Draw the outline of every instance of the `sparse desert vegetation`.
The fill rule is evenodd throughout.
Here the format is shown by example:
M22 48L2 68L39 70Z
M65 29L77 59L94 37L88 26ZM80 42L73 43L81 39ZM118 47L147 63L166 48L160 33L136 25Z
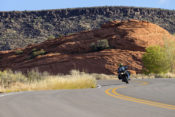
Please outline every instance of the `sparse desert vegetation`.
M167 72L169 73L165 73L155 74L154 73L148 74L133 74L131 75L131 79L146 79L159 78L175 78L175 74L173 73Z
M25 75L20 72L14 72L10 70L6 70L4 71L0 71L0 92L6 92L6 93L10 92L29 91L49 90L66 89L75 89L92 88L96 88L97 82L96 80L118 80L117 75L110 75L93 73L91 74L83 72L81 72L77 70L71 70L70 73L71 74L65 75L60 74L56 75L50 75L49 73L45 72L42 73L37 70L32 70L30 71L26 74ZM147 74L149 75L141 74L133 74L131 75L131 79L142 79L161 78L175 78L175 74L171 73L168 73L164 74Z
M53 40L49 40L43 43L29 46L24 49L18 49L10 51L4 51L0 52L0 67L2 71L0 71L0 92L30 91L31 90L43 90L66 89L89 88L96 88L96 80L105 79L118 79L116 75L105 75L108 74L115 74L118 67L118 64L122 62L124 64L130 66L130 70L135 71L132 73L143 73L142 69L144 66L144 74L132 74L130 78L174 78L175 49L174 42L168 39L163 39L164 36L167 35L167 37L173 37L167 31L156 25L145 21L132 20L128 20L124 21L118 21L108 22L104 28L88 32L82 32L79 34L64 37L62 40L57 39ZM35 69L33 68L37 68L42 71L48 71L42 73L36 70L27 71L30 69ZM69 73L70 69L78 69L81 71L73 70ZM149 25L149 28L147 28L145 33L145 26ZM150 35L147 34L148 30L152 34ZM21 69L25 74L19 72ZM82 72L84 70L88 71L88 73ZM150 39L153 39L149 45ZM117 33L115 29L119 29ZM37 57L37 56L45 55L41 57ZM143 35L138 37L138 34ZM58 73L65 73L63 75ZM96 74L98 73L105 73L103 74ZM129 26L130 30L127 30ZM152 30L156 28L156 31ZM163 41L166 41L162 45ZM7 69L13 69L11 70L5 70ZM57 75L51 75L53 74L59 74Z
M33 49L31 55L31 59L36 57L40 55L43 55L47 53L44 49L40 49L40 50Z
M91 46L92 51L98 51L106 49L109 49L110 48L109 43L107 39L102 39L104 40L99 40L95 43L96 42L91 43L90 48Z
M10 70L5 70L7 71L1 71L0 74L0 92L13 92L22 91L41 90L46 90L65 89L72 89L91 88L95 88L96 86L96 80L93 75L88 74L83 72L80 72L76 70L72 70L69 75L49 75L47 72L41 73L36 70L29 71L27 74L28 75L25 75L20 72L14 72Z
M52 10L32 11L27 11L19 12L21 11L4 12L0 12L0 50L8 50L21 47L25 47L30 44L40 43L48 39L52 39L60 37L62 35L67 35L71 33L79 32L85 30L90 30L94 29L99 28L101 24L103 24L108 21L115 20L123 20L130 19L145 20L157 24L166 29L171 33L175 33L175 13L173 10L169 10L149 8L126 7L93 7L91 8L87 8L65 9Z
M162 46L155 46L147 47L146 50L145 54L144 54L142 59L144 67L144 69L143 70L145 74L152 74L150 73L157 74L164 74L170 72L170 73L174 73L175 65L175 42L172 38L172 40L168 39L164 39L164 45Z
M23 51L21 50L17 50L15 51L16 55L19 55L23 53Z
M46 41L40 44L31 45L23 49L20 49L8 51L4 51L0 52L0 70L11 69L14 71L21 71L26 72L30 69L37 68L42 71L46 71L53 74L63 73L64 74L68 74L70 70L74 69L78 69L81 71L85 70L89 73L94 73L115 74L119 64L122 63L129 66L130 70L134 73L142 73L143 67L148 74L152 73L159 74L163 72L165 73L173 71L174 60L174 46L172 42L166 42L164 46L160 46L164 40L168 40L173 37L169 32L157 25L146 21L142 21L130 19L130 20L117 21L117 20L109 22L103 24L101 29L94 30L85 32L82 32L68 36L66 36L60 39L55 39ZM96 79L108 79L101 76ZM164 39L166 36L168 39ZM149 25L149 27L146 26Z

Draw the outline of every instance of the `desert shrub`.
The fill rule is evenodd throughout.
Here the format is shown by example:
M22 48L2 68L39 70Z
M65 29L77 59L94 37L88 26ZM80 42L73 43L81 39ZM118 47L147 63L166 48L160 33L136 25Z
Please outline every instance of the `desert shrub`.
M59 38L66 36L63 34L60 34L56 37Z
M12 84L13 84L17 82L26 82L27 81L27 77L20 72L14 72L10 70L3 70L5 71L0 71L0 84L4 87L8 87Z
M90 48L91 46L92 51L98 51L106 49L109 49L110 47L107 39L102 39L104 40L99 40L95 43L91 43Z
M23 53L23 50L16 50L15 53L17 55L19 55Z
M37 49L35 48L33 48L32 51L33 52L37 51Z
M169 61L167 61L170 66L170 71L168 72L174 72L175 66L175 41L173 40L167 40L165 37L164 40L164 45L166 56L168 60Z
M42 73L38 71L40 70L36 69L33 69L29 71L28 70L26 77L27 75L27 78L29 82L33 82L42 80L46 77L50 75L49 74L48 72L42 72Z
M54 28L54 26L50 23L46 22L43 24L43 28L46 30L53 30Z
M170 39L164 39L164 46L160 47L161 46L155 46L146 48L146 53L144 54L142 59L144 66L145 69L144 70L145 73L157 73L157 74L170 72L174 72L175 66L175 41Z
M153 46L155 47L150 47L146 48L146 53L144 54L142 59L144 66L145 69L144 70L145 73L165 73L169 71L170 69L170 65L168 61L168 59L165 52L165 48L163 48L159 46Z
M48 40L51 40L57 38L53 35L49 35L51 36L48 36Z
M39 49L41 50L32 50L31 59L36 57L40 55L45 55L46 53L47 52L43 49Z

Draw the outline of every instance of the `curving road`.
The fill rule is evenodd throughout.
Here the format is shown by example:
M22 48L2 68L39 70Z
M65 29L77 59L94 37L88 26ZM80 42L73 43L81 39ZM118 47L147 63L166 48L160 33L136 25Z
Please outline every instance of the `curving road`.
M0 94L0 117L175 117L175 79L150 79L146 80L133 80L128 86L120 81L116 80L109 80L97 81L102 86L101 88L91 89L65 90L47 91L27 92L4 94Z

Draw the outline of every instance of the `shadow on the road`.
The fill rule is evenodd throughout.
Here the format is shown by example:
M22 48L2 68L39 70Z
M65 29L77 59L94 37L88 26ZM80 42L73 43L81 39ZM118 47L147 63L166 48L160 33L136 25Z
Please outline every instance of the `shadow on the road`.
M124 83L120 83L116 84L106 84L100 85L103 87L107 86L111 86L122 85Z

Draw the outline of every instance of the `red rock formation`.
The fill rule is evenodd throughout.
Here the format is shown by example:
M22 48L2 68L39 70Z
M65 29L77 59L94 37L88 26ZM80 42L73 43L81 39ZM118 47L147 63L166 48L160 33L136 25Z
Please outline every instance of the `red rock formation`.
M130 70L137 73L141 72L142 68L142 64L141 59L146 47L154 45L163 45L163 38L173 38L167 31L160 27L154 24L144 21L130 20L125 21L115 21L109 22L103 25L101 29L94 30L90 31L86 31L71 35L56 39L52 40L48 40L40 44L35 45L31 45L26 48L22 49L23 53L18 55L16 54L16 50L8 51L0 51L0 69L6 69L8 68L14 70L26 71L30 69L37 68L41 71L47 71L54 74L61 73L68 73L72 69L77 69L83 71L94 73L98 73L115 74L119 63L122 63L129 66ZM94 52L91 45L99 40L104 40L104 39L108 41L110 48L105 50L99 51ZM45 55L37 56L36 58L30 59L33 48L37 50L43 49L48 53Z

